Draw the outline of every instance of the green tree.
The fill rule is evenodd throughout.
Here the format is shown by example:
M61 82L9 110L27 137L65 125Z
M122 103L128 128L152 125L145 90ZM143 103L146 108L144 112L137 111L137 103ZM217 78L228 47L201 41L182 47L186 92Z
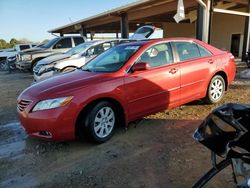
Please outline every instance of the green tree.
M10 43L10 46L13 47L20 42L16 39L14 38L12 38L9 43Z
M0 40L0 49L8 48L9 45L8 44L5 40L1 39Z

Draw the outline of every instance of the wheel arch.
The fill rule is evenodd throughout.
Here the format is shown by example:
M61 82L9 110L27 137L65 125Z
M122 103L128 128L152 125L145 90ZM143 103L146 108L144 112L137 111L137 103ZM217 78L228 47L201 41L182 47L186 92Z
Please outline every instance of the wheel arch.
M60 70L63 71L68 68L76 68L78 67L73 65L69 65L64 67Z
M228 89L228 77L226 73L224 72L226 71L221 70L217 72L211 77L211 78L209 82L210 84L210 82L213 78L213 77L218 75L222 77L224 79L225 83L225 91L229 90Z
M36 57L33 61L32 59L31 68L33 72L33 68L36 64L36 63L46 57Z
M75 128L75 134L77 137L77 131L78 133L79 126L81 122L89 110L93 107L98 103L102 101L106 101L110 102L116 106L118 112L122 112L120 113L118 113L119 125L121 127L125 127L127 123L127 120L125 110L122 104L116 99L109 97L101 97L103 98L98 98L91 101L86 105L82 108L82 109L78 114L77 119L76 117Z

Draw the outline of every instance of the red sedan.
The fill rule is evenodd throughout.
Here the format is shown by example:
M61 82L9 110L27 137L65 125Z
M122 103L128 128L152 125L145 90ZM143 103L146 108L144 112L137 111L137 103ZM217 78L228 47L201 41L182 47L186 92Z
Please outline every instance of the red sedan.
M88 137L99 143L107 141L112 135L115 127L119 125L123 126L127 126L129 122L150 114L182 105L191 101L204 98L207 103L215 103L221 100L230 83L232 82L235 76L235 62L232 54L218 49L195 39L181 38L170 38L136 42L123 44L110 49L95 58L79 70L46 80L40 83L31 86L22 92L18 98L18 103L17 107L19 116L21 123L29 135L38 137L49 140L55 140L60 141L74 139L76 136L82 138Z

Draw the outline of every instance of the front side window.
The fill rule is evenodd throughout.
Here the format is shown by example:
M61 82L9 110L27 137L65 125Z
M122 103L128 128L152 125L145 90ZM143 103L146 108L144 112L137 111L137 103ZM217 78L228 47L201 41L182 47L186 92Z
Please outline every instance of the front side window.
M78 44L84 43L84 39L81 37L76 37L72 38L74 39L75 46L80 45Z
M143 53L139 59L139 62L143 62L148 63L150 67L156 67L164 65L173 63L173 57L172 50L170 44L171 43L161 43L163 44L158 44L151 47Z
M121 45L123 46L118 46L111 48L108 50L104 52L92 60L84 66L83 65L82 70L86 71L97 72L114 72L118 70L137 52L140 47L141 46L135 45Z
M71 48L72 46L71 38L64 38L59 41L58 42L54 47L56 49L67 48Z
M89 49L88 50L87 54L90 55L91 55L95 56L100 54L105 51L111 47L111 43L101 43L103 44L99 44L95 46L94 46Z
M196 44L191 42L174 42L174 43L176 47L177 52L179 56L181 62L182 61L189 60L201 57L200 54L199 50Z
M42 46L38 46L44 48L49 48L55 44L59 39L60 38L55 38L49 41L45 44L43 44Z
M73 55L78 54L84 51L92 45L93 45L93 42L85 42L87 43L83 43L73 48L66 52L68 54L72 56Z

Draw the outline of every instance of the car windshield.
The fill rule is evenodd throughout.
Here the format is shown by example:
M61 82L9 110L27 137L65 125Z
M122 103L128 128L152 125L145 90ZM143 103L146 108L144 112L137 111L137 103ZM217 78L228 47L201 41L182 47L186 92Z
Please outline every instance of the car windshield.
M117 46L110 49L104 52L92 60L84 66L82 68L83 71L98 72L114 72L120 69L128 60L140 47L141 46L136 45L123 45L121 46Z
M66 54L69 54L71 56L77 54L78 54L84 51L90 46L95 43L93 42L87 42L83 43L79 45L78 45L75 47L66 52Z
M49 41L45 44L39 47L44 48L49 48L56 43L59 39L60 38L55 38Z

